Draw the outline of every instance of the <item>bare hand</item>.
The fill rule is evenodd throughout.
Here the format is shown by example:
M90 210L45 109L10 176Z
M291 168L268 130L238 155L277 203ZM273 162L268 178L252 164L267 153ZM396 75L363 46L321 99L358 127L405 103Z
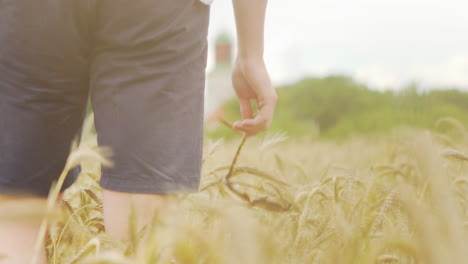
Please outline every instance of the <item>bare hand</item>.
M232 75L232 81L234 89L239 99L241 113L243 120L235 122L233 125L234 129L244 132L246 136L251 136L255 135L261 131L267 130L270 126L272 121L276 104L278 98L276 93L272 86L268 72L263 61L249 61L241 58L237 58ZM253 113L253 109L251 103L251 99L257 103L258 113L254 118Z

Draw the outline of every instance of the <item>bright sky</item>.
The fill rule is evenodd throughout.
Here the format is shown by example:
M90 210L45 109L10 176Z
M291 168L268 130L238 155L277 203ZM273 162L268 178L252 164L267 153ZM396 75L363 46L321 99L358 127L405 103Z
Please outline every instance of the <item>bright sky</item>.
M307 76L322 76L335 73L348 75L377 89L399 88L411 82L417 82L426 88L445 86L457 87L468 90L468 0L294 0L288 1L270 0L267 14L266 47L265 56L272 79L277 85L293 82ZM211 24L209 38L212 44L220 32L226 31L235 38L235 27L231 0L214 0L211 11ZM210 58L212 68L213 53Z

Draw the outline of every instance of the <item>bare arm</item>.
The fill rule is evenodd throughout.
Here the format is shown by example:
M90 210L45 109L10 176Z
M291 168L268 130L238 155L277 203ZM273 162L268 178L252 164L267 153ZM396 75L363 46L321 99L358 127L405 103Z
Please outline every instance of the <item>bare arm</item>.
M271 84L270 78L265 65L263 57L264 43L264 25L267 0L233 0L237 28L238 52L232 76L233 85L239 100L243 120L234 123L234 128L245 132L248 137L256 134L261 131L268 129L272 120L277 99L277 95ZM255 101L259 111L254 118L251 104L251 100Z

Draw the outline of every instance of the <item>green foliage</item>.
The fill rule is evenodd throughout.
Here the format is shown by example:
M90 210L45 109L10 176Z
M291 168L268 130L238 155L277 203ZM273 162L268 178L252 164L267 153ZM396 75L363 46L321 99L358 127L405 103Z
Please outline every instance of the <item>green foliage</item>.
M317 136L336 139L345 138L353 135L380 132L387 132L400 127L412 127L432 129L437 120L444 117L451 117L468 124L468 93L453 89L437 90L421 92L416 85L411 85L398 92L390 91L383 92L371 90L363 84L357 83L350 78L339 76L330 76L332 77L306 79L295 84L277 89L280 98L271 130L283 130L291 136ZM224 106L224 113L227 120L240 120L238 100L233 99ZM206 131L209 137L231 137L235 134L227 128L219 128Z

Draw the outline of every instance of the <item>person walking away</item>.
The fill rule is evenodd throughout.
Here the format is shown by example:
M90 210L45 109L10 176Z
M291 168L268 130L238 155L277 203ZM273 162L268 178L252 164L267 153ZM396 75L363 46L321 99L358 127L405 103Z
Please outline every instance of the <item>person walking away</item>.
M80 133L89 97L93 108L99 145L111 147L115 166L103 169L100 184L103 189L103 206L106 231L115 238L125 240L132 203L138 219L145 219L149 212L165 205L170 194L198 191L201 167L203 128L203 99L206 61L209 6L199 0L0 0L0 200L26 200L43 205L53 182L57 180L69 155L71 143ZM263 32L267 0L233 0L238 38L238 52L232 76L233 85L240 102L240 109L243 119L233 124L234 128L250 136L268 128L273 116L277 96L271 84L263 58ZM39 227L39 221L19 222L6 221L9 210L0 207L0 252L7 255L0 263L22 264L30 262ZM68 175L62 190L66 190L75 180L79 171L75 169ZM258 115L253 115L251 101L255 101L259 109ZM44 250L39 263L47 263Z

